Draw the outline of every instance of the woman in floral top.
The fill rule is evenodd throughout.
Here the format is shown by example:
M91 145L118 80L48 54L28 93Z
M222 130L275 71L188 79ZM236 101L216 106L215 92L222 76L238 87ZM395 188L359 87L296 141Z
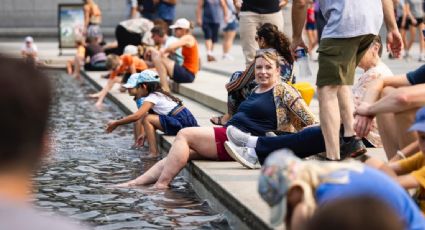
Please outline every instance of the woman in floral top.
M265 135L266 132L277 129L283 131L299 130L316 122L315 118L295 88L285 83L280 82L280 72L279 57L276 50L258 51L255 60L255 80L258 85L249 96L246 100L242 102L237 113L232 118L228 123L238 128L256 135ZM156 188L165 188L187 163L190 159L200 159L226 161L232 160L224 148L224 142L227 141L226 131L226 127L193 127L183 129L179 131L173 143L167 156L153 166L141 176L133 180L123 184L120 186L144 185L154 183Z
M257 31L256 40L260 48L264 50L271 49L276 49L280 57L280 78L282 82L291 83L295 83L295 78L292 73L294 60L289 49L290 41L283 33L278 30L277 26L270 23L264 23ZM228 84L226 84L226 89L228 92L228 113L219 117L214 117L209 120L214 124L219 125L224 125L236 112L241 102L245 100L257 84L254 80L254 63L253 63L244 71L237 71L233 73Z

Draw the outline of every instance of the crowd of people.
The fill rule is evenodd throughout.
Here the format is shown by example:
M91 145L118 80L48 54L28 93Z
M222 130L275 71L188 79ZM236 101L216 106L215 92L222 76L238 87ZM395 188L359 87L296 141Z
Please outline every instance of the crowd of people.
M139 147L148 141L149 153L146 157L159 157L155 130L162 130L165 134L176 136L167 155L138 177L130 181L117 185L122 187L154 184L157 189L167 188L175 176L192 160L236 161L246 168L253 169L262 167L258 187L259 194L271 208L271 225L285 224L288 229L425 229L425 106L425 65L405 74L394 76L390 68L380 59L386 46L392 58L408 57L417 29L423 31L423 1L409 0L308 1L292 0L292 40L283 33L283 18L281 10L288 2L284 0L254 1L199 0L196 9L196 20L204 34L208 62L217 60L212 50L218 39L220 25L224 25L223 59L232 60L229 51L238 27L247 69L234 72L225 86L228 93L228 112L222 116L211 118L212 127L200 127L194 116L170 90L170 82L189 83L194 81L200 68L199 43L192 33L193 23L183 17L174 21L176 0L156 1L144 1L139 5L130 0L128 19L117 24L115 32L116 42L105 43L101 30L102 9L93 1L85 1L85 37L76 40L78 54L67 63L68 72L80 80L79 70L108 70L107 83L102 90L89 96L97 99L96 106L101 107L105 97L117 82L134 99L138 109L134 114L107 123L106 131L111 132L120 125L134 122L134 146ZM298 50L303 49L312 56L316 47L318 55L317 92L319 104L319 118L313 114L303 93L296 85L297 77L294 73ZM37 60L37 49L31 37L26 37L22 52L23 57ZM372 155L365 155L367 148L384 148L388 162L383 162ZM344 207L353 207L357 213L379 213L375 219L366 214L352 219L353 214L340 215ZM419 35L420 51L419 61L425 61L424 34ZM381 40L379 31L384 22L387 29L386 43ZM363 71L355 82L355 70L358 66ZM406 40L406 30L410 30L410 40ZM304 31L309 41L307 45L303 39ZM413 197L404 190L412 190Z

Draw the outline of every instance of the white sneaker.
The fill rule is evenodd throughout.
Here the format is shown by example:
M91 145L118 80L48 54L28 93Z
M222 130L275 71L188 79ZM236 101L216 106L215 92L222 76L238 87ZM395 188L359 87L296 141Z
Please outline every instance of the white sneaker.
M232 61L234 60L234 57L229 54L224 54L222 57L223 60Z
M229 141L238 146L244 147L247 145L249 137L252 136L248 133L246 133L235 127L230 125L230 126L227 127L226 134Z
M245 167L251 169L255 169L260 167L257 157L253 157L248 154L248 149L250 148L245 147L241 147L237 146L231 142L227 140L224 144L224 146L229 155L236 161L243 165Z

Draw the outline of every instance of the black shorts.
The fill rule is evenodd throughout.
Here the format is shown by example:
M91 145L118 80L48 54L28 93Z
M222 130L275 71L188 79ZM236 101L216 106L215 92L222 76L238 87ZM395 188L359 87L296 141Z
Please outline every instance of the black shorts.
M175 64L174 67L173 74L172 78L174 82L179 83L190 83L194 81L195 77L195 75L184 67L177 64Z
M220 24L218 23L203 23L202 25L202 29L204 33L204 38L207 40L211 39L213 43L216 43L218 40L218 35Z
M402 28L401 28L402 18L403 17L399 17L398 19L397 17L397 25L399 29L402 29L408 30L409 29L411 24L411 20L407 18L406 21L405 26Z

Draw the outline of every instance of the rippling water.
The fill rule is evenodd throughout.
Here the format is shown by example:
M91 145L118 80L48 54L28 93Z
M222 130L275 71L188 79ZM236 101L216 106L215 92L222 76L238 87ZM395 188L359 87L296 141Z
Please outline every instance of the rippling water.
M94 101L87 98L87 93L95 91L89 86L80 86L72 79L62 72L49 72L55 85L55 98L51 111L52 153L34 179L36 183L35 200L37 207L47 212L58 213L88 224L97 229L230 229L224 216L211 210L208 203L200 200L188 184L181 178L175 178L170 189L164 190L155 190L145 187L127 189L123 188L113 188L111 185L132 179L153 165L156 161L140 159L139 156L147 153L130 149L132 142L132 125L117 128L112 134L105 134L104 126L108 120L115 119L123 115L114 105L107 103L102 111L98 111L94 106Z

